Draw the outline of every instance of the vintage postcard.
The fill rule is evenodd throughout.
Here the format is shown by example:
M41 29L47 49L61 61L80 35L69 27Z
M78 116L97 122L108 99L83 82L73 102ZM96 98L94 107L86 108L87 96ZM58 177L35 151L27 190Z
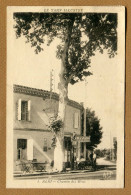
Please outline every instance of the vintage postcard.
M6 187L9 188L109 188L124 188L124 107L125 85L125 7L119 6L96 6L98 7L78 6L67 7L61 6L28 6L9 6L7 9L7 102L6 163Z

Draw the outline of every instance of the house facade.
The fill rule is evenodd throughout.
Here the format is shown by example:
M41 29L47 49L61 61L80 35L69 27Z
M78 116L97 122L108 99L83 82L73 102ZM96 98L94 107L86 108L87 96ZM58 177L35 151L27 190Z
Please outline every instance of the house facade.
M14 137L13 135L14 163L14 170L17 170L18 168L16 165L17 161L24 160L30 161L35 160L38 162L51 162L54 158L54 148L52 144L53 133L49 129L49 119L55 116L58 112L58 108L59 98L58 94L51 92L47 91L18 85L14 85L14 102L13 106L14 108L13 125ZM84 153L84 142L89 142L87 137L82 136L82 130L81 117L83 110L83 106L75 101L69 100L68 101L66 108L65 122L64 135L64 160L68 167L73 159L80 158ZM75 133L76 140L72 142L72 138Z

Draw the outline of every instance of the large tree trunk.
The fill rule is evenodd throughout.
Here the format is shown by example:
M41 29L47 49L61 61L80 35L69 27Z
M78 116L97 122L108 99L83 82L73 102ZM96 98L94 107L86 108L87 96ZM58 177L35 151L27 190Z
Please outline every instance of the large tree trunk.
M68 50L70 42L73 25L74 21L72 20L71 20L67 28L67 32L66 35L67 35L65 39L65 43L61 60L61 71L59 75L60 79L59 88L59 103L58 114L58 118L60 118L64 124L63 128L61 128L60 132L56 133L56 145L54 151L54 169L58 171L62 171L64 167L64 134L65 118L66 108L68 96L68 85L69 81L64 78L64 74L66 71L66 63L68 63Z
M54 169L58 171L62 171L64 167L64 125L62 129L61 127L61 130L57 133L56 134L56 145L54 151ZM65 116L67 101L67 86L64 85L64 83L61 83L59 87L60 87L59 92L60 90L59 99L59 103L58 116L62 121L65 125Z
M65 68L64 67L64 62L62 59L61 67L61 71L59 77L60 75L59 92L59 102L58 115L58 119L60 118L62 121L64 125L60 130L60 131L56 133L56 145L54 151L54 169L58 171L62 171L64 167L64 133L65 119L66 107L67 103L68 91L68 85L63 77L63 73ZM65 58L63 55L63 59Z

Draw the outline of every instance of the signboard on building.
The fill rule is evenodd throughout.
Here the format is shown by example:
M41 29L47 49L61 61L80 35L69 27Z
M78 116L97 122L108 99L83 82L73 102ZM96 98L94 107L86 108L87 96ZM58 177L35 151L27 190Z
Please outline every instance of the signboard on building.
M78 136L80 137L76 137L76 141L81 142L88 142L89 144L90 140L90 136Z
M74 138L72 142L73 145L77 145L77 142L89 143L90 141L90 136L77 136L76 138L75 136L75 140Z

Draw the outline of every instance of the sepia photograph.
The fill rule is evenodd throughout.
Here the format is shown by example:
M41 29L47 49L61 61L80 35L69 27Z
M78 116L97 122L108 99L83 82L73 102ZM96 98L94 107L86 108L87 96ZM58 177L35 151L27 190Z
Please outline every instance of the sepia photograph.
M124 188L124 113L125 91L125 7L121 6L71 6L73 7L56 6L52 7L48 6L29 6L24 7L20 6L8 6L7 11L7 117L6 124L7 128L6 135L6 188Z

